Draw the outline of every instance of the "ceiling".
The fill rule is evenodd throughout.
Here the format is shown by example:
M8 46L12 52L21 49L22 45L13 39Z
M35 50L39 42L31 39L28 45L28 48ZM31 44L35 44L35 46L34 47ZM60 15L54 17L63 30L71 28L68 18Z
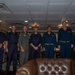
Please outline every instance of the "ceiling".
M14 23L15 24L17 25L18 29L21 29L21 26L26 25L29 27L30 25L31 27L31 23L35 23L36 22L40 25L39 27L43 29L44 28L48 26L49 25L50 25L55 28L57 28L57 26L60 22L61 23L62 20L68 20L69 24L73 29L75 25L75 0L0 0L0 5L3 5L5 9L4 10L0 10L0 19L1 19L3 23L1 24L5 26L5 25L8 26ZM23 21L28 20L28 23L26 23Z

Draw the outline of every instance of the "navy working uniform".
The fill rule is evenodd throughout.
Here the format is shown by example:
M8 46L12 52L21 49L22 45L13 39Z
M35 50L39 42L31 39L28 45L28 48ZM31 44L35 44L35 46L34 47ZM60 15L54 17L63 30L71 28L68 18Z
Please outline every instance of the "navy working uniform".
M42 39L42 38L40 34L33 34L35 33L31 34L29 42L33 44L34 46L38 46L40 43L41 45ZM30 45L30 57L31 59L36 58L40 58L40 47L37 49L39 50L36 50L32 47Z
M72 51L71 48L71 44L73 44L73 37L71 29L67 27L67 29L65 31L62 27L59 31L58 34L58 45L60 45L60 57L63 58L70 58L71 56Z
M18 51L18 44L17 46L18 42L19 35L15 32L9 32L6 37L6 41L8 41L8 47L7 60L6 70L9 71L10 69L11 59L13 59L13 70L15 71L17 67L17 63Z
M45 58L53 58L54 56L54 49L56 45L56 37L54 33L52 31L49 35L48 32L46 32L45 34L44 32L42 43L43 47L45 48L44 55Z
M2 66L3 58L4 48L3 44L5 40L5 34L2 32L0 32L0 71L2 71Z

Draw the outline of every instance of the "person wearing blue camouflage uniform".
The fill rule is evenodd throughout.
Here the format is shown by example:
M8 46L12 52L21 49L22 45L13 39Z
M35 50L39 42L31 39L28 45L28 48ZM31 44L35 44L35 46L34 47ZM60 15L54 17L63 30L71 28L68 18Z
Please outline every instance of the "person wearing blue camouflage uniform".
M59 29L58 34L58 48L60 48L60 57L63 58L71 58L72 50L71 48L73 47L73 36L72 31L68 26L67 28L67 24L66 21L63 21L62 23L62 27L63 28Z
M31 34L29 42L30 42L30 59L39 58L40 58L41 47L42 39L41 34L38 33L38 28L36 27L34 27L34 32Z
M10 71L11 58L13 61L13 71L16 71L17 67L17 63L18 53L18 40L19 36L17 32L16 31L16 26L14 25L12 25L11 32L7 33L6 38L6 45L7 59L6 70L7 72Z
M47 31L48 32L44 33L42 43L43 48L44 52L44 57L47 58L54 58L54 51L56 44L56 36L52 31L52 27L50 26L47 27Z
M4 71L2 69L3 58L4 48L5 36L6 38L5 33L1 32L0 32L0 72Z

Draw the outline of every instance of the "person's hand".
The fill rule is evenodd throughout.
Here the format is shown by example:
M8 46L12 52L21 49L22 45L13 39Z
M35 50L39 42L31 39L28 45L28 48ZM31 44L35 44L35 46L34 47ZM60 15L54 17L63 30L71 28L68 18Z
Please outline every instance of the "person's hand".
M8 48L6 48L6 52L8 52Z
M38 50L38 47L34 47L35 50Z
M45 51L45 47L43 47L43 51Z
M21 48L21 52L24 52L24 48L22 46Z
M2 48L2 44L0 44L0 48Z
M20 47L18 47L18 51L20 51Z
M54 51L56 51L56 47L55 46Z
M73 49L75 52L75 47L73 45Z
M71 44L71 48L73 48L73 44Z
M60 49L60 45L58 45L59 50Z

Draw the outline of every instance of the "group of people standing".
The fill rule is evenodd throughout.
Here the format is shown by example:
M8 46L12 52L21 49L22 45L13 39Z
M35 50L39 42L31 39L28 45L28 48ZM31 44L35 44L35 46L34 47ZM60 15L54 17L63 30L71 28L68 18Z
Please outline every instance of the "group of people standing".
M20 65L24 64L28 59L28 58L32 59L36 58L40 58L40 50L42 49L44 52L44 58L54 58L54 51L56 50L56 46L58 43L58 48L60 49L60 57L63 58L71 58L72 49L74 45L74 41L75 41L73 36L72 31L68 26L67 28L67 24L66 21L63 21L62 23L62 27L63 28L59 29L58 34L58 42L56 40L56 36L52 31L52 27L50 26L47 27L47 32L44 33L42 37L41 35L38 31L38 27L34 27L33 32L29 37L28 30L26 26L23 27L23 32L20 34L19 35L16 31L16 26L13 25L11 29L11 32L7 33L6 35L2 32L0 32L0 71L2 71L2 67L3 57L4 50L3 46L5 43L5 49L7 53L7 58L6 71L9 71L10 70L11 58L13 61L13 71L16 71L17 67L17 64L18 52L20 56L19 60L20 58Z

